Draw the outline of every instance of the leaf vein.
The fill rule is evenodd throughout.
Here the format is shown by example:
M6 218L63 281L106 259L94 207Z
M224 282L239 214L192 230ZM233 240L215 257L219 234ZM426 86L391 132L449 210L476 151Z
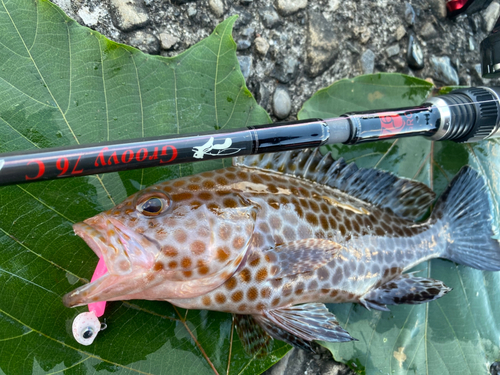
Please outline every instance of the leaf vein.
M28 251L39 258L60 269L77 278L81 281L85 281L84 279L80 277L59 265L45 258L41 255L37 253L25 245L20 241L12 235L5 231L4 229L0 228L1 233L2 232L21 246Z
M232 110L226 122L220 129L221 129L225 128L228 123L229 123L233 116L237 103L238 100L240 95L243 90L243 85L238 92L237 96L236 97L233 102Z
M64 342L56 339L48 335L29 326L25 323L3 310L0 308L0 312L27 328L50 340L51 340L65 347L86 355L92 358L94 358L128 370L142 374L151 375L153 374L144 372L140 370L117 363L103 358L95 355L88 352L83 351L75 347L71 346Z
M80 144L77 137L69 123L63 111L58 102L54 96L49 86L41 72L35 60L31 54L31 52L28 48L25 41L20 32L18 28L6 6L4 0L2 0L2 4L6 12L22 43L28 54L31 61L47 90L47 91L55 104L68 128L73 136L77 144Z
M219 375L219 374L215 367L208 356L199 342L195 337L191 331L186 323L186 319L182 319L182 318L176 306L172 305L173 307L180 319L181 324L182 323L189 334L204 357L214 372L215 374Z
M31 330L30 331L23 333L19 335L5 338L0 339L0 342L8 341L16 339L24 336L33 332L35 331Z

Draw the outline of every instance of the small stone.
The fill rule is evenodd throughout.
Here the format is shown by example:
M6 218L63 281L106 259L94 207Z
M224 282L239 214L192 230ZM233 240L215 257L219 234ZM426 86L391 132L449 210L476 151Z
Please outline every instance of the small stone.
M251 42L249 40L243 39L239 39L237 43L237 50L243 50L247 49L251 47Z
M269 49L269 44L267 41L267 40L262 37L257 37L254 41L255 46L256 50L260 55L265 56L267 53Z
M398 55L396 56L394 56L390 59L395 66L400 69L404 69L406 66L406 62L404 58Z
M449 57L445 56L441 57L431 56L430 61L434 71L433 77L438 80L441 81L447 85L459 85L459 80L458 75L455 69L451 66L451 62Z
M212 12L216 17L222 17L224 14L224 4L222 0L209 0L209 5Z
M290 113L291 109L291 100L288 91L284 86L278 85L274 93L273 98L273 111L275 116L279 119L283 119L287 118Z
M420 35L426 40L432 39L436 37L438 33L437 32L435 28L431 22L428 22L424 24L420 31Z
M406 30L404 26L402 25L401 25L397 28L395 36L397 41L401 40L404 36L406 34Z
M166 32L164 32L160 33L161 48L165 50L169 50L173 48L180 40L180 39Z
M491 375L499 375L500 373L500 362L496 361L491 364L489 371Z
M143 2L139 0L110 0L112 21L117 28L123 31L129 31L140 28L149 23L149 16L143 6Z
M353 53L354 54L355 54L359 55L360 53L360 52L351 42L347 41L345 45L346 45L347 49Z
M195 4L191 4L188 6L187 13L189 17L194 17L197 13L196 5Z
M372 74L374 70L375 54L369 49L368 49L362 54L361 59L361 63L362 69L364 74Z
M472 77L468 74L461 77L460 78L460 85L469 87L472 86Z
M470 51L474 51L475 49L475 42L473 37L471 35L468 40L468 47Z
M371 36L371 32L370 29L365 26L361 26L357 27L354 27L353 30L354 35L358 38L361 44L363 44L367 43Z
M279 24L280 24L280 19L278 14L274 9L273 7L265 7L261 9L259 9L259 14L262 22L265 28L272 29Z
M447 15L446 1L440 0L426 0L429 4L434 15L439 19L445 19Z
M386 52L388 57L391 57L399 54L400 52L400 48L398 44L396 44L386 48Z
M476 34L480 28L481 27L481 23L482 17L477 14L473 14L475 15L469 15L467 18L471 27L473 34Z
M279 82L284 83L288 83L292 81L297 77L298 73L299 61L292 57L283 59L279 59L275 66L275 67L271 73L271 77L276 78Z
M328 6L332 12L333 12L337 11L340 5L340 0L329 0L328 2Z
M418 70L424 68L424 63L423 52L414 35L410 35L409 37L407 57L408 65L412 68Z
M72 0L54 0L52 2L62 9L66 15L67 15L72 18L76 18L76 15L73 8ZM80 2L79 6L83 5Z
M241 31L242 36L248 37L252 37L255 31L255 29L251 27L248 27Z
M275 0L275 3L278 13L283 16L288 16L293 14L297 12L302 9L306 8L307 4L307 0Z
M325 18L322 13L315 11L310 11L309 16L307 35L307 47L306 47L308 63L306 68L308 74L312 77L318 76L331 66L338 53L338 42L336 37L332 30L330 24Z
M129 44L139 49L143 52L150 54L158 54L160 49L160 42L156 36L141 30L135 32L130 35L129 40Z
M252 64L252 57L250 56L238 56L238 60L240 65L241 72L245 79L249 77L251 72Z
M255 93L255 98L260 105L265 108L266 108L269 103L270 97L270 93L266 86L258 81L254 83L252 92Z
M407 2L405 4L405 18L406 22L410 25L414 25L415 21L415 16L416 18L415 12L411 4Z
M253 19L253 17L251 13L241 6L235 6L234 9L234 13L232 14L238 14L239 17L237 19L234 25L234 29L237 30L249 24Z
M105 16L106 14L105 10L103 9L99 6L97 6L91 12L89 8L83 7L78 10L78 15L82 20L85 24L87 26L92 27L97 25L99 21L99 18Z
M500 3L495 0L482 12L484 30L486 33L490 33L493 30L495 23L499 17L500 13Z
M482 76L482 67L480 63L474 65L474 69L477 76L481 78Z

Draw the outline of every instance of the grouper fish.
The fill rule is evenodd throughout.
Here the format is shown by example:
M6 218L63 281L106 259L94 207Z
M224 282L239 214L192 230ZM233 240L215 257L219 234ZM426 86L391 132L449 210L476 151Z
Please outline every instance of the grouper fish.
M74 230L106 264L107 272L95 281L80 287L64 296L64 305L71 307L103 301L142 299L167 301L182 308L216 310L235 314L236 328L243 344L250 353L260 352L274 338L310 351L313 340L343 342L353 340L323 303L358 303L369 309L388 310L387 305L424 303L440 298L451 290L440 281L405 272L422 262L434 258L443 258L481 270L500 271L500 244L493 237L490 197L484 179L470 167L462 168L438 201L428 219L418 222L426 213L435 199L435 194L424 184L375 169L361 169L340 159L335 161L329 153L324 156L316 149L235 158L232 167L159 183L134 194L115 207L74 225Z

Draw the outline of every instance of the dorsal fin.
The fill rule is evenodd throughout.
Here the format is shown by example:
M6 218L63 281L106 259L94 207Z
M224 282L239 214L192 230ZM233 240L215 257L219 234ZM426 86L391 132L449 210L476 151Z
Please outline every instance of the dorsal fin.
M307 179L339 190L381 208L388 208L400 217L411 220L417 220L423 216L435 198L435 193L424 184L416 181L398 177L389 172L375 169L358 168L354 163L347 164L343 158L334 161L330 152L323 156L318 149L307 149L303 150L295 150L270 154L253 155L233 158L233 165L272 170L297 177Z

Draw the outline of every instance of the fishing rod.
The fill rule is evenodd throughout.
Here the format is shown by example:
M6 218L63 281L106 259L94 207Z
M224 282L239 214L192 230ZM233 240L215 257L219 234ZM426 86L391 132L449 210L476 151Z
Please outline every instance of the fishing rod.
M434 141L451 140L457 142L476 142L484 139L500 137L500 87L481 87L455 90L448 94L431 98L419 106L402 108L348 113L336 118L324 119L315 119L251 126L240 129L120 141L0 154L0 185L4 185L104 173L245 155L268 153L337 144L353 145L368 142L415 136L425 136Z

